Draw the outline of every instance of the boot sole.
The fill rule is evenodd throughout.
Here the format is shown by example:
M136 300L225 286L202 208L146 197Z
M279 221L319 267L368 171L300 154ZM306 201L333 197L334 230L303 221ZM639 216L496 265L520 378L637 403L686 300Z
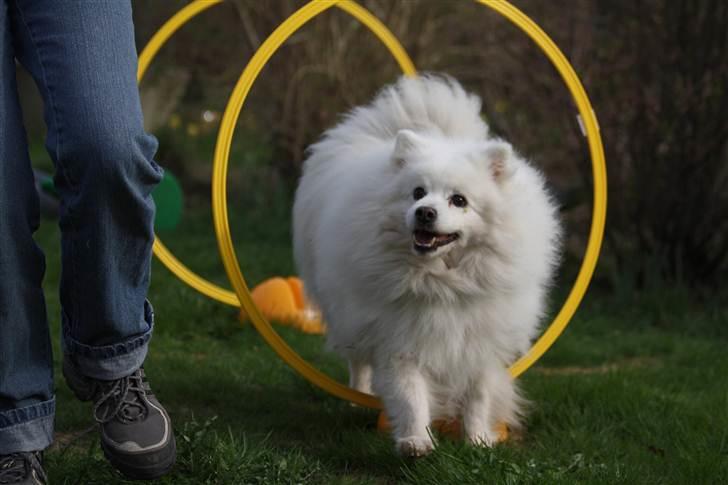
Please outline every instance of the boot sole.
M127 478L133 480L153 480L162 477L171 471L176 461L176 441L172 436L171 446L166 457L158 463L153 465L145 466L134 465L119 459L119 454L111 452L107 447L102 440L101 446L105 456L112 465Z

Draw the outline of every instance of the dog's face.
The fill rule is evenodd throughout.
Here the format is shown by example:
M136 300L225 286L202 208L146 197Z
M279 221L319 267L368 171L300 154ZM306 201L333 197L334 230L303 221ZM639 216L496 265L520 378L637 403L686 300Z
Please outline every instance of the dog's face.
M393 151L393 161L398 171L395 184L399 202L397 210L405 209L402 232L410 238L413 253L424 258L443 257L449 254L452 260L470 247L485 242L489 228L503 201L500 186L513 173L514 165L511 161L512 149L507 143L496 141L475 142L454 140L420 135L408 130L403 130L398 133Z

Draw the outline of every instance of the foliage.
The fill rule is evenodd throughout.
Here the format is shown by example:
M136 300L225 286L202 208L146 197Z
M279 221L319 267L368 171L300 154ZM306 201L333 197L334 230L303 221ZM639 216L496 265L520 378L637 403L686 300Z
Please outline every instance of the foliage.
M693 286L714 284L728 269L728 197L723 189L728 181L728 123L724 120L728 105L728 5L720 0L655 0L610 2L521 0L514 2L549 32L575 66L589 92L599 118L607 156L610 190L604 278L613 286L644 287L667 281ZM503 19L472 2L366 0L363 4L385 23L403 43L420 69L447 72L483 96L485 114L494 131L512 141L519 150L545 169L562 204L571 235L567 241L567 254L578 261L585 243L590 212L591 178L587 147L576 122L572 101L553 67L529 39ZM297 32L264 70L245 107L234 147L232 185L238 184L240 191L292 190L308 145L350 107L367 101L384 84L393 80L398 72L388 53L368 31L346 14L333 8ZM159 64L175 66L151 74L147 97L157 113L168 113L171 104L153 100L162 95L175 99L184 122L176 130L163 129L162 159L207 188L212 147L203 134L195 136L206 155L191 168L190 128L199 125L199 113L208 108L218 114L244 62L283 18L291 14L302 2L287 0L256 2L236 0L202 15L178 34L160 58ZM140 43L181 4L146 3L136 14ZM216 132L216 122L206 128L209 138ZM185 85L184 91L154 86Z
M599 22L592 46L596 63L590 70L600 81L593 84L593 95L600 101L599 114L605 136L611 184L609 244L620 271L633 273L639 284L650 284L649 279L675 281L691 285L701 282L716 282L728 254L728 197L725 188L728 183L728 57L728 3L721 1L662 0L645 2L620 1L604 4L597 14Z

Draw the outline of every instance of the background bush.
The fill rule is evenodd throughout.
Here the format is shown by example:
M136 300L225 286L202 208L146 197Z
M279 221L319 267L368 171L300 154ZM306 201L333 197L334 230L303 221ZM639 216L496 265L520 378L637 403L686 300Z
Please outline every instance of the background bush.
M557 42L579 73L599 118L607 159L609 182L609 214L600 281L622 291L667 284L713 288L728 271L728 115L728 4L722 0L619 0L596 2L589 0L513 0ZM364 0L362 4L380 18L403 43L419 69L450 73L483 97L485 116L495 132L511 141L521 152L545 170L563 206L563 215L569 226L568 261L579 262L584 249L591 212L591 174L586 141L579 129L573 102L554 68L526 36L495 14L469 0ZM396 79L399 70L386 50L361 24L334 8L315 19L294 35L266 66L250 94L235 134L229 184L232 198L252 208L286 210L308 145L349 108L368 101L383 85ZM301 0L231 0L204 13L182 29L162 51L143 83L142 92L148 126L162 141L158 160L183 179L187 194L208 197L212 156L219 120L232 87L251 54L282 20L305 3ZM185 1L133 0L139 48ZM31 133L40 130L40 116L28 116Z

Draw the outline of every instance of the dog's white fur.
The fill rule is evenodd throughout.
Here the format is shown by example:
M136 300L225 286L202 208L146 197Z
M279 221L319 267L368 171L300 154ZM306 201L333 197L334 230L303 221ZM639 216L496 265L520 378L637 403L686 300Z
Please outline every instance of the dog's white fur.
M514 153L508 143L492 138L480 115L480 98L469 94L452 78L429 76L403 79L381 91L371 104L355 109L310 148L294 204L294 254L309 297L319 305L328 326L328 346L349 360L351 387L381 396L400 452L419 456L434 447L428 428L433 418L461 416L466 438L475 443L491 445L498 439L494 427L503 421L512 429L519 425L523 402L506 368L528 350L543 314L545 294L555 265L560 230L555 206L546 191L542 174ZM413 249L414 211L424 205L437 209L436 233L458 233L458 240L423 255ZM461 209L450 202L453 192L465 196L469 204ZM416 201L412 196L414 187L426 188L427 196Z

